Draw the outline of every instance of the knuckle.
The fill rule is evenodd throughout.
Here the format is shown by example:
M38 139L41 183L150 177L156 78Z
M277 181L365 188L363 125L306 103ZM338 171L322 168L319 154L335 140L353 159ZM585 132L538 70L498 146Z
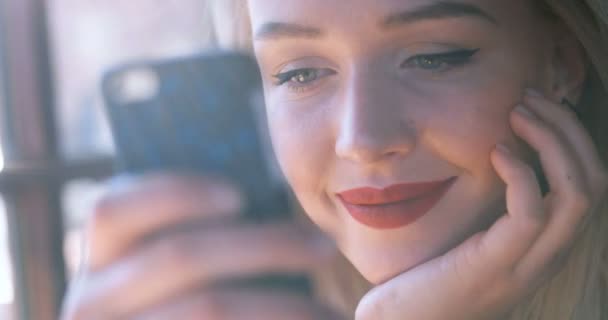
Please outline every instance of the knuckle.
M533 234L537 234L541 229L545 228L548 220L547 215L544 208L540 208L541 212L532 212L526 215L527 219L522 219L520 223L519 222L519 226L527 235Z
M149 203L151 201L154 203L162 204L163 207L171 208L182 203L189 203L192 198L197 198L193 195L197 195L198 188L192 184L188 184L183 178L164 175L159 176L154 175L147 177L131 194L137 194L141 200L142 199Z
M89 230L94 230L95 233L104 233L109 230L112 230L115 223L116 213L116 199L112 196L104 196L99 199L94 203L91 215L88 220L88 224Z
M199 179L193 177L187 178L177 178L167 182L164 189L159 195L167 204L171 204L176 207L192 207L198 210L220 211L227 214L239 211L243 205L243 200L239 192L233 187L220 181L216 182Z
M181 200L185 198L194 198L197 196L205 195L205 190L202 186L183 179L176 180L169 180L166 184L162 186L164 188L159 188L162 193L167 195L171 199L177 201Z
M516 167L515 175L514 179L515 178L519 180L523 180L528 182L532 181L536 181L536 174L533 168L523 162L519 162Z
M535 180L536 178L536 174L533 168L528 165L524 163L522 163L520 167L520 172L523 178L527 180Z
M190 264L193 259L193 254L191 250L185 248L182 241L160 241L157 245L157 250L160 256L169 261L174 261L174 264L179 266L182 265Z
M194 240L188 239L178 239L180 240L168 241L159 241L156 245L156 249L147 260L158 259L163 259L160 261L165 261L172 273L186 277L188 277L190 272L193 270L200 274L205 268L197 268L199 259L196 257L207 256L203 247L194 248Z
M559 143L560 140L556 132L547 125L545 124L539 124L540 128L538 132L538 137L540 141L541 144L551 145L555 145Z
M590 196L586 192L579 190L575 190L569 194L567 202L569 208L573 211L580 214L582 216L586 215L588 210L592 207Z
M171 194L178 196L182 195L198 197L202 195L207 196L212 196L218 192L229 192L234 190L234 187L227 182L221 179L213 177L192 176L180 175L164 176L164 180L159 181L159 187L168 190L172 190Z

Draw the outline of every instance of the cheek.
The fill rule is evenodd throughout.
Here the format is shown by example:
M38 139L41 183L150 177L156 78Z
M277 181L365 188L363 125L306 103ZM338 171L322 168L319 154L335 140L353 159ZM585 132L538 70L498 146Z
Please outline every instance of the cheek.
M483 79L446 88L436 90L442 94L437 94L431 99L433 108L424 116L426 120L420 141L440 158L444 159L456 166L471 172L490 171L489 153L495 148L497 143L504 143L510 146L518 145L518 140L511 129L509 121L510 114L513 109L521 100L524 80L520 77L511 78Z
M324 211L323 205L326 204L326 199L320 199L324 194L334 161L334 141L329 122L329 118L322 108L311 109L301 105L297 106L289 103L269 101L267 103L267 112L271 136L277 158L283 172L300 203L315 222L326 229L334 222L324 221L331 218L326 215L320 215L316 218L314 213L319 213Z
M423 133L422 138L427 146L439 157L447 160L458 167L472 170L487 166L489 159L488 155L497 143L512 140L513 136L509 127L508 120L509 108L501 106L497 107L495 101L486 101L481 100L469 101L460 101L451 99L453 104L459 103L461 107L442 112L441 116L434 117L428 122L427 130Z

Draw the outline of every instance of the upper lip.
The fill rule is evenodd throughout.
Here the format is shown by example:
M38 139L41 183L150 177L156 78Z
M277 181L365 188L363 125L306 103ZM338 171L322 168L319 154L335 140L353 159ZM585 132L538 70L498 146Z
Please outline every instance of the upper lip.
M381 189L370 187L357 188L341 192L337 194L342 200L348 203L356 205L380 205L399 202L418 198L430 193L454 181L457 177L451 177L443 180L423 182L397 184Z

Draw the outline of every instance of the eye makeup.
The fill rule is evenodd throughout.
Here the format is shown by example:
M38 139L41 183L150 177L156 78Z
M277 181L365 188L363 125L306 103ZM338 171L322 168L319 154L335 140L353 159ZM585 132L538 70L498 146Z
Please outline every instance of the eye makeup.
M401 65L402 68L415 68L432 71L437 71L448 68L462 66L468 63L472 58L476 54L481 50L478 48L476 49L461 49L444 52L429 54L419 54L411 57L404 61Z

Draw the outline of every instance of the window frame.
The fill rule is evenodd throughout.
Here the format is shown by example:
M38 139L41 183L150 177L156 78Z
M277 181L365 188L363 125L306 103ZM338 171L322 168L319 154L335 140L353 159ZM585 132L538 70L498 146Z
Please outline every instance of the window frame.
M112 158L98 158L82 160L76 163L68 163L61 157L58 140L52 64L47 17L47 0L0 0L0 88L2 92L0 104L0 135L5 167L0 173L0 191L5 199L15 282L16 319L54 320L58 318L62 300L66 287L66 271L63 253L63 211L61 201L61 190L67 181L83 177L100 178L109 176L112 172Z

